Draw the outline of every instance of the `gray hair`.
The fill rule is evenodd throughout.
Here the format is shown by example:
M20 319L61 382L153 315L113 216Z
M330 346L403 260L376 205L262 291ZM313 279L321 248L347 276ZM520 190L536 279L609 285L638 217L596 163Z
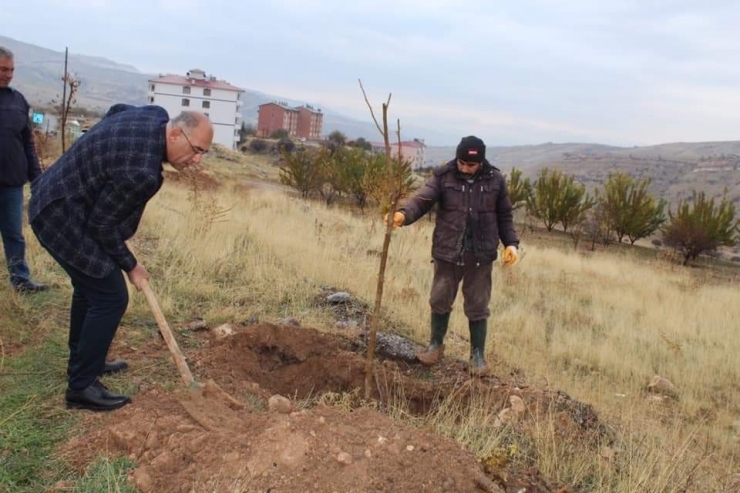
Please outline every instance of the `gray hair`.
M0 46L0 58L6 58L10 59L14 58L14 56L13 52L9 49L2 46Z
M198 127L202 121L198 116L203 114L193 111L183 111L177 116L171 120L171 126L183 129L194 129Z

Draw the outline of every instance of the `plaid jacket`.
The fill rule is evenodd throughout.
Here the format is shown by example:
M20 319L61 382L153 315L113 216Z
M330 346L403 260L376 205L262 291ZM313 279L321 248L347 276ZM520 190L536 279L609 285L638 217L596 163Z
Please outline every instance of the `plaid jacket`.
M117 268L129 272L138 262L124 243L136 232L146 204L158 191L162 184L162 164L166 154L166 124L169 116L163 108L156 106L134 107L120 104L112 107L102 120L76 141L73 145L55 164L32 183L29 205L29 222L42 245L71 265L91 277L103 278Z

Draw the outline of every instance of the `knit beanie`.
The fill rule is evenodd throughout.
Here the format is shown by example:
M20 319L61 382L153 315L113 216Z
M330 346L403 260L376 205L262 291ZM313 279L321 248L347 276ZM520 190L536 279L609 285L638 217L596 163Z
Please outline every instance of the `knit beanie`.
M468 162L482 162L485 158L485 145L482 140L474 136L467 136L462 139L456 150L456 158Z

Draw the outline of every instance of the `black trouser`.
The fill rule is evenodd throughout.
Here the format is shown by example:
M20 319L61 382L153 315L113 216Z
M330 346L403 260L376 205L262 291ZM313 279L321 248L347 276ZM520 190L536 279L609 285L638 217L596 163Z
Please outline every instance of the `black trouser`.
M434 259L434 275L430 298L430 305L433 313L442 314L451 312L461 280L464 302L464 311L467 318L471 321L476 321L489 318L490 314L489 306L492 289L492 262L479 262L471 252L465 252L463 257L464 265Z
M68 365L69 378L68 383L69 388L80 391L93 383L103 370L108 351L128 303L128 290L122 271L117 269L104 278L94 278L73 267L49 250L51 255L69 275L73 288L70 316L69 348L70 354Z

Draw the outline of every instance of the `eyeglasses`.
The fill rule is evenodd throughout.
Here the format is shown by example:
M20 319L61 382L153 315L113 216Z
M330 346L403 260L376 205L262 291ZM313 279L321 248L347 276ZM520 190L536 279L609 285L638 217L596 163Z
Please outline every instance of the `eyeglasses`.
M468 162L461 159L458 159L457 161L459 166L468 167L475 167L481 164L482 163L476 162Z
M195 154L202 155L206 154L208 150L205 150L199 147L193 146L187 135L184 131L181 131L181 133L185 138L188 143Z

